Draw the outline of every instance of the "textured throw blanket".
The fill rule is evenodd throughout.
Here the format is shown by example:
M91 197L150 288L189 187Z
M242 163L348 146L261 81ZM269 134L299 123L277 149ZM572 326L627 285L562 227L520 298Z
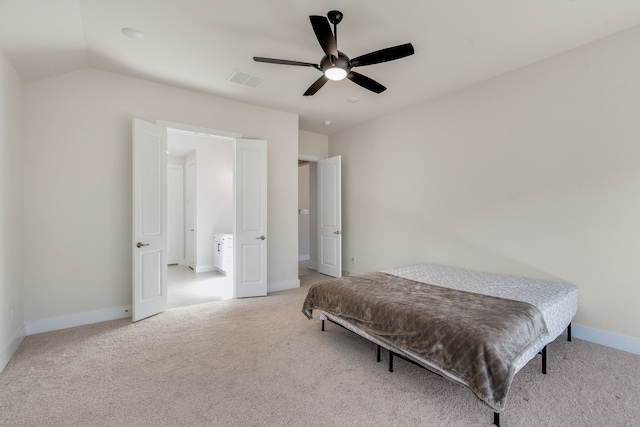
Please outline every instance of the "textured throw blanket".
M339 317L391 347L399 349L424 366L453 376L467 386L483 401L496 411L502 412L515 371L512 361L546 332L546 326L539 310L528 303L488 296L417 282L384 273L378 272L357 276L352 276L325 281L311 287L303 304L303 313L310 319L314 308Z

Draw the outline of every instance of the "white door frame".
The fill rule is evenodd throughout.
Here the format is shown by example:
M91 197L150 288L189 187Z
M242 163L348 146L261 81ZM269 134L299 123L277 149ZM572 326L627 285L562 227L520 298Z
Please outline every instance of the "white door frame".
M316 230L311 231L316 233L316 259L314 265L315 269L320 272L319 264L320 252L320 234L319 227L316 227ZM319 161L328 159L325 157L315 156L311 155L299 154L298 156L298 160L312 162L317 164ZM321 213L322 207L319 201L318 201L316 209L316 215L318 221ZM340 257L342 256L342 239L340 234L339 244L340 246ZM340 258L340 276L342 275L342 261ZM319 194L315 195L319 197ZM339 231L342 233L342 230Z
M184 244L184 164L167 163L167 167L168 193L167 198L168 232L168 241L167 260L168 264L176 264L185 265ZM174 193L170 192L173 186ZM174 197L171 197L172 193Z
M242 134L238 133L224 131L210 128L206 128L184 124L160 120L156 120L156 124L173 130L182 131L204 135L213 135L218 137L231 139L242 138Z
M193 154L193 162L189 161L191 154L186 157L186 163L184 185L185 185L184 200L185 218L184 225L185 265L196 272L197 260L197 180L197 154Z
M310 229L310 233L314 233L310 238L310 242L315 242L315 246L312 251L316 255L315 259L310 259L308 263L308 268L313 270L317 270L317 234L318 236L317 223L316 226ZM310 163L314 163L317 168L317 162L321 160L326 159L326 157L315 156L302 154L298 154L298 160L302 161L306 161ZM314 219L318 220L317 219L318 210L317 201L317 185L313 192L316 196L314 203L317 207L313 213ZM314 177L314 182L317 181L317 177ZM311 179L311 171L310 173L310 181ZM310 187L308 190L310 191Z

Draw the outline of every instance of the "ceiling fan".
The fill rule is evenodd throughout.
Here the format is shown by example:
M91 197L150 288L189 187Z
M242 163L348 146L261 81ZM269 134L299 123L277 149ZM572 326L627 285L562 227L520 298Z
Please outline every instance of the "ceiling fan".
M314 15L309 17L316 36L325 54L319 64L288 60L259 57L253 57L254 61L275 64L312 67L324 73L305 91L304 96L312 96L330 80L340 80L347 78L359 85L378 94L386 90L386 87L370 78L352 70L352 68L386 62L402 58L414 54L414 49L411 43L404 44L375 51L351 59L337 49L337 26L343 18L343 14L335 9L327 13L327 17ZM332 32L329 22L333 24L334 28Z

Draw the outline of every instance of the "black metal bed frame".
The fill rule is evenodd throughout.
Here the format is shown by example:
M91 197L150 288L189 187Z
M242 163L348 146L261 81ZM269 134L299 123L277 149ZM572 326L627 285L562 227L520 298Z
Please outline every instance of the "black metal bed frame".
M387 349L389 353L389 362L388 366L389 372L393 372L393 360L394 356L404 360L438 375L440 375L428 369L422 365L400 354L396 353L391 350ZM547 375L547 347L546 344L539 353L542 357L541 370L543 374ZM500 426L500 413L494 411L493 424L498 427ZM362 336L347 328L343 325L334 321L327 317L327 320L363 338ZM567 327L567 341L572 342L571 321ZM381 345L374 343L377 347L377 363L381 362ZM325 319L322 319L322 331L325 331Z

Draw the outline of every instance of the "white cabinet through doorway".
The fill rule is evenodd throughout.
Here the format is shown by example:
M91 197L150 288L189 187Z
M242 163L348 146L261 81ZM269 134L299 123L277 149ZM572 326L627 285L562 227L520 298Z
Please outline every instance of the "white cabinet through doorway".
M233 235L225 233L214 233L214 267L227 275L231 274L233 270Z

